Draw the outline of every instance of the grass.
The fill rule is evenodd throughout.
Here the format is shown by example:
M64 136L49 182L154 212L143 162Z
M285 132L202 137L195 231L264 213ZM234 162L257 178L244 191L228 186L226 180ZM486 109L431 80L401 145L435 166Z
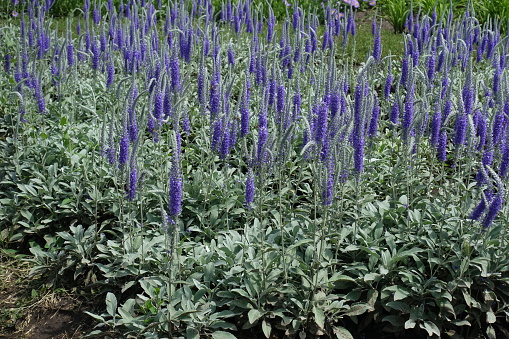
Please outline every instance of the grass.
M372 34L372 26L373 16L377 13L374 11L368 11L357 14L357 29L354 43L348 45L345 53L342 57L346 59L353 60L354 64L360 64L366 60L368 56L372 55L374 38ZM385 58L390 56L397 59L403 55L404 49L404 43L403 34L394 33L390 27L389 23L384 20L381 32L382 52L381 58ZM377 28L381 23L381 19L377 16Z

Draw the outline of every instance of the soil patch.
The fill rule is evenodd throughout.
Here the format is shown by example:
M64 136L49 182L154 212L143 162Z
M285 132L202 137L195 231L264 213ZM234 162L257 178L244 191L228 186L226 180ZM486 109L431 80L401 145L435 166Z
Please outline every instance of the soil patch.
M5 257L0 254L0 338L11 339L18 339L22 338L29 339L60 339L81 338L85 333L89 333L93 327L93 319L83 312L91 309L82 297L74 295L68 291L48 289L37 280L29 279L30 264L22 261Z

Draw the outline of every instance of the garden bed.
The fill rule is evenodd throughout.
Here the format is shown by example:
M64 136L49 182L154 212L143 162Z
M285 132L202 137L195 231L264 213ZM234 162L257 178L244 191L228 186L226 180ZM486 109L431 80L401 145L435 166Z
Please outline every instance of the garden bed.
M414 337L491 338L507 336L509 285L507 179L509 172L509 86L506 53L509 43L500 24L474 17L477 8L454 2L452 7L407 7L404 1L379 2L380 16L365 3L359 12L343 3L329 7L266 5L245 1L239 3L202 1L160 4L149 2L87 2L69 18L53 18L57 6L32 0L10 3L0 45L5 70L0 75L0 230L3 258L0 296L1 330L8 337L70 338L87 337L161 338L171 337L227 339L248 337L287 338L309 337L370 338ZM404 34L394 34L398 19Z

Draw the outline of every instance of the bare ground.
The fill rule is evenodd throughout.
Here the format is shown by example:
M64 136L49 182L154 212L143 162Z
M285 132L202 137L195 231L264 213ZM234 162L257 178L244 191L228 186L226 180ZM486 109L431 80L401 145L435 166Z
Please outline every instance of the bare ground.
M88 315L84 314L84 310L91 309L76 294L61 290L46 289L38 280L29 279L30 265L25 262L7 257L0 253L0 338L11 339L31 338L44 339L60 339L81 338L83 334L91 331L93 323Z

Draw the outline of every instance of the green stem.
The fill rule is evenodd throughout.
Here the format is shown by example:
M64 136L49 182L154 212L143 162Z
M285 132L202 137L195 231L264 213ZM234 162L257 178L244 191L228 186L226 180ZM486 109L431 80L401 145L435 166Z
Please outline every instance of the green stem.
M278 200L279 209L278 222L280 227L281 243L281 250L283 262L283 269L284 273L285 283L286 285L288 282L288 275L286 262L285 243L284 230L282 218L283 209L282 204L282 197L281 193L282 189L282 183L281 176L282 178L281 168L279 171L279 202Z
M261 172L259 185L260 197L258 205L258 218L260 226L259 232L259 236L262 264L261 275L262 281L261 285L262 291L266 291L266 272L265 251L265 231L263 225L263 218L262 220L263 212L263 206L262 202L261 195L263 191L263 184L264 180L263 175L263 171L259 171Z
M172 274L173 276L173 254L171 242L172 236L169 237L168 234L170 231L170 227L168 224L168 228L165 231L165 247L167 250L167 258L166 256L167 263L167 267L166 271L168 272L167 279L167 293L168 297L167 308L168 334L169 339L173 337L172 335L171 310L171 306L173 283Z
M341 185L341 189L339 205L339 211L337 220L339 221L340 230L343 226L344 208L345 184ZM339 252L340 244L341 243L337 243L336 246L334 258L337 260ZM336 265L334 265L333 272L333 274L337 272L336 269Z

